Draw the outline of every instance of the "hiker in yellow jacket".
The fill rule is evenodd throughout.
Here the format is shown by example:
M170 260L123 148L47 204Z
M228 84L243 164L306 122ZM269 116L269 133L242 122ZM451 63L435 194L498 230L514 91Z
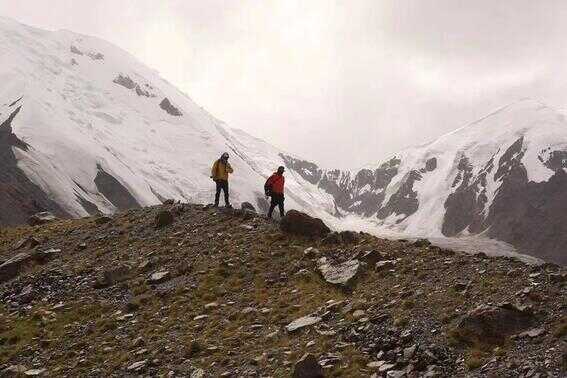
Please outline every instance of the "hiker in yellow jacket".
M229 208L232 207L229 200L229 189L228 180L229 174L233 173L233 169L228 161L230 155L226 152L221 155L220 159L216 160L213 165L211 172L211 177L216 184L215 205L213 206L218 207L221 190L224 192L225 206Z

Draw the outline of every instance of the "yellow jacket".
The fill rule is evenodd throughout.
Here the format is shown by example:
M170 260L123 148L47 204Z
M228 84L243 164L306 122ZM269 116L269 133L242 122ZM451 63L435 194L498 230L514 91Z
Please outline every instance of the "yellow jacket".
M223 180L228 181L228 178L229 174L233 173L233 170L231 166L228 162L226 164L219 159L214 162L211 172L211 177L212 175L213 180Z

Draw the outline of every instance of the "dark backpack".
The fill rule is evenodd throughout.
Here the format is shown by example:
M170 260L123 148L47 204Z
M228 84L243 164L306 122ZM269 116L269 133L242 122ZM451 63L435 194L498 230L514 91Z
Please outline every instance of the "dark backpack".
M272 195L272 189L273 183L270 183L270 178L267 179L264 186L265 195L268 197L271 197Z

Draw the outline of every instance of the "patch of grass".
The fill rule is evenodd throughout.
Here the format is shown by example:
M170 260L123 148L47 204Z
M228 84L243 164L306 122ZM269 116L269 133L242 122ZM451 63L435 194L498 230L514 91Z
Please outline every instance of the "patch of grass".
M38 321L27 318L19 318L4 324L0 330L0 363L6 363L12 358L23 352L33 341L33 339L39 336L40 326Z
M468 370L475 370L482 366L484 364L485 354L481 351L475 349L471 349L465 356L464 363Z
M403 327L409 324L409 319L404 317L400 317L395 317L393 323L394 326L399 327Z
M567 316L563 316L558 322L553 331L553 335L558 338L562 338L566 336L567 334Z
M415 307L415 302L413 300L409 299L403 301L402 306L405 309L411 309Z

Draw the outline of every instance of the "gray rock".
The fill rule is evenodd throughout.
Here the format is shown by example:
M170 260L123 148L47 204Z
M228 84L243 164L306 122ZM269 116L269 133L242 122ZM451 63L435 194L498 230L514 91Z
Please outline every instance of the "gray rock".
M29 236L30 237L23 238L14 244L13 248L14 250L18 250L24 248L28 249L32 249L39 245L40 241L33 237Z
M526 337L535 338L540 336L546 333L546 330L543 328L536 328L521 333L520 332L519 337Z
M130 371L139 371L143 369L147 364L148 361L147 360L143 360L134 363L129 366L128 366L127 370Z
M405 347L403 351L404 359L406 360L410 360L414 356L417 349L417 345L413 345L411 346L406 348Z
M386 270L394 268L395 262L394 260L383 260L385 261L380 261L376 263L375 268L378 271Z
M357 260L350 260L344 263L334 264L330 263L326 257L323 257L318 260L318 269L325 280L329 283L341 286L347 287L352 285L360 272L361 263Z
M25 377L26 376L39 376L43 374L48 371L45 369L31 369L24 372Z
M392 371L388 371L386 377L391 378L399 378L406 377L406 375L405 371L401 370L390 370Z
M158 284L166 281L170 279L171 275L169 271L160 271L162 272L158 272L154 273L149 277L148 282L152 284Z
M256 212L256 210L254 206L249 202L243 202L241 205L241 209L244 210L249 211Z
M32 260L33 256L31 253L19 253L0 265L0 283L11 279L16 277L23 269L26 264Z
M322 318L315 316L306 316L301 318L297 319L290 323L286 326L286 330L291 333L301 329L315 324L321 322Z
M322 367L319 363L314 355L307 353L295 364L292 376L294 378L323 378L324 376Z
M31 216L28 220L28 224L31 226L35 226L45 224L57 220L56 216L49 212L41 212Z
M304 256L311 258L316 257L320 255L320 251L317 249L313 247L308 247L308 248L304 250Z

